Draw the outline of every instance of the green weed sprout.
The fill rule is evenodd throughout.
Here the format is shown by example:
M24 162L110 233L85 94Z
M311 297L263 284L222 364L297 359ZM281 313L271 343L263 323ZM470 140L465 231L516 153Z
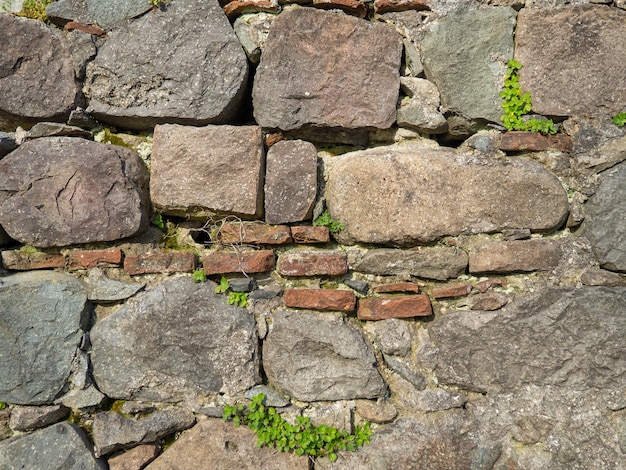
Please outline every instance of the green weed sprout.
M313 226L324 226L328 228L331 233L336 233L340 231L345 229L344 225L338 221L332 219L328 210L325 210L320 216L313 221Z
M222 276L220 283L215 287L215 292L219 294L227 294L227 303L230 305L235 305L241 307L246 307L249 305L248 298L248 293L244 292L234 292L230 289L230 285L228 279Z

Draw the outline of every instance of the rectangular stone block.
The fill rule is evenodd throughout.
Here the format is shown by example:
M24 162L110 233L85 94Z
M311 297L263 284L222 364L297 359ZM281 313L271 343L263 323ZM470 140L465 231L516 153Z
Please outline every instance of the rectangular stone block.
M469 294L471 292L472 288L471 284L467 283L462 283L455 285L437 288L433 289L432 294L433 298L437 299L442 298L458 297Z
M546 271L554 269L559 263L562 253L558 240L533 239L529 240L522 240L491 243L469 254L469 273L496 273L519 272Z
M119 266L122 262L122 251L117 248L110 248L112 249L98 250L76 250L71 252L69 256L69 265L70 269L85 269L97 267L104 267Z
M409 292L418 293L419 289L419 286L412 282L400 282L396 283L385 284L377 286L373 289L375 293L382 293L405 292Z
M41 269L60 268L65 267L66 261L65 257L60 254L51 254L40 252L32 253L28 253L17 250L9 250L1 252L2 262L3 266L7 269L21 271Z
M136 255L126 255L124 262L124 270L127 274L134 275L140 274L159 273L189 272L195 269L196 258L194 253L190 252L170 252L166 253L160 252L158 253Z
M323 226L291 226L291 233L294 243L326 243L330 241L330 233L328 228Z
M337 251L327 251L319 250L315 251L293 250L284 253L279 256L277 270L280 275L289 276L338 276L346 273L348 269L347 262L347 257L345 253Z
M261 250L257 251L247 251L237 252L215 251L203 256L202 262L204 271L206 275L233 273L241 272L246 273L255 273L272 271L275 267L274 254L273 250Z
M220 232L221 242L229 244L239 244L243 243L250 244L268 244L275 245L288 244L292 242L289 226L283 225L270 225L259 223L239 223L235 222L226 224L221 228Z
M508 131L503 135L499 146L500 150L507 151L541 151L554 150L568 153L572 151L573 144L571 137L565 134L547 135L543 135L537 132Z
M325 310L349 312L355 311L356 303L356 295L350 291L330 289L286 289L284 293L284 302L286 307L320 310Z
M409 296L385 298L376 298L360 299L357 311L357 317L362 320L382 320L390 318L402 318L423 317L432 315L432 306L428 295L419 294Z

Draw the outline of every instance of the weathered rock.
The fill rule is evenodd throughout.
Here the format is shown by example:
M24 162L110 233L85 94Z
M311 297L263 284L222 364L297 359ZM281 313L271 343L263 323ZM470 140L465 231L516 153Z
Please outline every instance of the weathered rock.
M330 233L328 228L323 226L291 226L291 233L294 243L326 243L330 241Z
M176 277L164 281L153 288L136 296L111 315L96 324L91 331L93 372L98 387L110 397L136 399L148 401L174 401L208 395L212 392L236 393L245 390L259 381L257 345L254 318L241 308L227 305L226 298L215 293L215 283L194 283L190 277Z
M357 317L362 320L382 320L392 318L408 318L429 316L432 315L432 306L428 296L420 294L406 296L371 298L361 299L358 304Z
M42 22L10 15L0 15L0 29L3 33L3 53L0 62L0 130L14 130L19 125L28 125L38 120L61 121L66 120L72 108L80 103L80 88L75 80L71 56L68 47L63 38Z
M276 16L275 14L261 13L255 14L248 14L238 17L234 22L233 27L236 34L250 61L256 65L259 61L261 56L261 52L267 38L272 23Z
M86 4L88 12L98 25L106 29L110 29L125 20L136 17L146 12L152 8L152 5L142 0L84 0Z
M397 410L390 402L379 400L375 402L367 400L356 400L356 413L358 414L368 421L376 423L384 423L392 421L398 414Z
M70 126L62 123L46 122L40 122L36 124L27 132L24 140L30 140L43 137L54 137L58 136L81 137L89 139L92 135L91 132L84 130L80 127Z
M463 296L468 294L471 292L472 288L471 284L467 283L459 283L461 284L456 284L442 287L438 287L433 289L431 294L433 298L437 299L442 298L447 298Z
M0 159L14 150L17 146L16 140L13 135L4 132L0 132Z
M336 276L344 274L348 271L347 258L344 252L337 250L290 250L280 254L277 265L277 271L280 275L287 276Z
M78 410L85 408L93 408L102 404L107 397L103 394L93 385L90 385L83 389L76 389L72 390L61 398L59 401L66 407Z
M258 218L262 213L262 187L263 149L261 129L256 126L214 126L196 127L168 124L155 127L153 149L151 159L151 199L156 209L165 214L203 218L216 213L235 214L245 218Z
M63 26L70 21L77 21L86 24L93 24L94 20L91 16L87 8L87 4L86 0L56 0L46 7L46 14L52 23Z
M426 379L422 373L415 370L415 367L410 360L406 361L406 362L396 357L385 354L383 356L386 364L401 377L411 384L411 390L408 390L406 394L397 389L397 385L394 389L393 380L390 384L393 393L399 395L407 395L411 396L415 393L415 389L420 390L424 390L426 387ZM414 402L411 407L415 406Z
M626 35L626 12L620 9L597 5L580 5L554 9L547 15L545 10L525 8L520 12L515 36L516 40L515 57L523 66L520 72L520 85L523 90L531 93L533 112L545 115L569 116L573 115L592 116L614 115L626 107L626 84L623 79L626 71L623 61L616 58L626 56L626 45L614 39ZM567 71L556 75L554 70ZM549 43L552 47L544 47Z
M464 272L468 264L468 256L466 252L455 248L454 247L422 247L418 250L375 249L368 252L350 268L355 271L369 274L384 275L410 275L429 279L444 280L457 277Z
M101 46L95 59L88 65L84 90L90 101L88 110L99 120L127 128L146 129L163 122L198 125L225 122L233 117L246 87L248 68L246 56L218 2L214 0L176 0L163 9L158 9L133 21L122 23L108 34L107 41ZM103 3L95 0L94 5Z
M503 135L499 146L500 150L517 152L518 151L530 151L534 152L550 150L564 152L571 152L572 148L572 141L570 137L564 134L544 135L538 132L508 131Z
M61 405L52 405L48 406L16 406L12 408L9 424L10 428L17 431L30 431L47 426L62 420L69 414L69 409Z
M492 273L542 271L548 271L555 268L561 259L562 251L558 240L534 239L530 240L524 240L490 243L471 253L469 257L469 272L474 273Z
M388 319L377 322L373 322L365 324L365 329L374 335L375 341L378 346L384 354L393 355L405 356L411 351L411 333L408 325L406 321L401 319Z
M626 159L626 128L615 126L607 116L602 119L576 117L567 120L563 124L564 128L572 138L573 144L571 155L574 168L582 173L599 172L611 167Z
M93 437L96 456L106 455L122 448L131 447L144 443L155 442L166 436L189 428L195 424L194 414L181 408L173 408L160 411L156 411L138 420L127 418L114 411L97 413L94 417L93 424Z
M408 98L403 99L397 113L397 122L399 126L414 129L419 132L430 134L436 134L445 133L448 129L448 124L445 118L439 111L440 101L439 92L434 84L430 81L418 78L401 77L401 85Z
M49 137L26 142L0 162L0 222L9 235L18 241L38 247L60 246L98 241L110 241L135 235L146 229L149 224L147 192L148 174L146 167L137 154L125 148L69 137Z
M298 222L311 218L317 190L317 151L314 145L308 142L299 140L286 140L277 143L268 150L266 161L265 190L265 221L271 224Z
M108 459L109 470L133 470L145 468L146 465L152 461L159 455L160 447L158 444L144 444L133 448L125 452L116 455Z
M307 470L309 462L307 457L297 457L294 453L278 452L274 449L267 447L260 448L255 445L257 438L253 431L243 426L236 427L230 423L226 423L219 419L208 419L199 423L192 429L182 434L180 438L166 451L146 468L146 470L187 470L191 468L199 470L229 470L236 468L243 470Z
M477 10L468 10L460 9L452 12L433 24L430 30L420 43L426 77L437 85L441 96L442 105L448 110L469 119L477 119L499 122L502 114L500 93L506 68L505 62L513 56L513 32L515 25L516 11L508 7L494 7Z
M356 296L351 290L327 289L285 289L283 298L286 307L307 309L351 312L355 310L356 304Z
M257 385L246 391L244 397L250 400L259 394L263 392L265 398L263 402L266 406L277 407L283 407L288 406L290 402L289 398L267 386L263 385Z
M285 225L273 226L261 223L251 222L252 223L242 222L227 223L219 227L219 234L221 242L225 244L232 244L236 245L243 244L260 244L279 245L292 243L290 228Z
M506 294L495 292L487 292L489 293L479 294L472 297L467 301L467 306L472 310L478 310L491 311L499 309L508 303L510 299Z
M103 462L93 456L88 438L82 429L67 422L62 422L14 440L0 442L0 468L8 470L29 469L68 470L106 470L106 466Z
M311 422L315 426L323 425L336 428L340 430L344 430L349 433L353 433L353 425L352 427L354 406L353 402L335 402L329 405L313 403L303 411L302 415L310 418Z
M432 149L408 145L379 147L325 159L326 175L326 202L332 218L340 221L346 228L334 236L343 243L380 243L404 245L432 241L447 235L500 231L507 228L527 228L533 231L546 231L555 229L565 221L568 210L567 195L558 179L540 164L525 158L499 162L487 158L459 155L444 149Z
M141 283L118 280L108 278L101 269L97 268L89 269L89 278L88 299L94 301L117 301L127 299L135 294L146 285Z
M195 267L196 257L193 252L178 251L172 251L168 252L163 252L147 253L135 255L127 255L124 260L124 271L128 274L132 275L152 273L164 273L191 272Z
M310 312L306 311L289 311L279 309L272 314L273 323L272 328L264 344L263 357L265 370L270 381L273 385L299 400L306 401L335 400L362 398L375 398L383 395L385 391L385 384L374 366L375 358L359 332L348 325L340 314Z
M583 284L589 286L598 286L621 287L626 287L626 277L617 273L600 269L588 269L582 273L580 279Z
M117 267L121 265L122 261L122 251L118 248L108 248L110 249L92 250L74 250L69 253L69 265L70 269L82 269L106 267Z
M290 130L306 127L351 129L368 128L388 128L395 122L396 106L399 90L399 73L402 51L401 37L386 25L363 20L340 13L309 9L294 8L283 12L273 22L256 75L253 90L253 102L255 118L261 127Z
M622 313L626 295L625 288L584 287L579 289L549 288L535 295L517 300L497 312L454 312L441 317L428 329L438 351L436 373L439 383L455 385L465 389L491 392L512 392L525 385L547 386L554 385L572 390L587 391L592 389L623 390L626 367L622 339L626 330L626 318ZM593 355L586 354L588 350L593 350Z
M73 357L82 337L81 327L85 327L87 322L85 285L69 275L52 272L26 272L4 277L0 286L0 355L3 359L0 363L0 401L28 405L50 404L67 384Z
M626 163L622 163L617 166L603 173L604 179L597 191L585 205L586 217L584 233L591 243L594 252L602 268L614 271L626 272L626 220L624 216L626 209L626 190L624 183L626 176Z
M38 269L59 268L63 268L66 264L66 260L64 256L60 254L53 254L41 252L28 252L17 250L5 250L0 253L2 264L7 269L19 271L25 271Z
M402 292L406 293L408 292L415 293L419 293L419 286L412 282L398 282L394 283L383 284L375 287L374 286L373 291L378 294L385 293L398 293Z
M71 30L66 36L72 58L72 61L76 78L82 81L85 77L87 63L95 57L97 52L96 42L91 34L89 33L77 30Z

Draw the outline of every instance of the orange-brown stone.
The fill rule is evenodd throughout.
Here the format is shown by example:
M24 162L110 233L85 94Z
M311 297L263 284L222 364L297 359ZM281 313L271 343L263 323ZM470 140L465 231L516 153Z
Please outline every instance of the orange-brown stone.
M356 304L356 296L351 291L330 289L286 289L284 293L284 302L286 307L320 310L327 310L349 312L354 311Z
M119 266L122 261L122 251L117 248L110 248L112 249L98 250L80 250L72 251L69 256L69 265L70 269L86 269L96 267L104 267Z
M401 318L422 317L432 315L432 307L429 296L420 294L408 296L385 298L376 298L360 299L358 304L357 315L360 320L381 320L391 318Z
M510 131L503 134L499 147L502 151L539 151L554 150L568 153L572 151L572 138L565 134L543 135L538 132Z
M404 292L408 292L419 293L419 286L412 282L399 282L397 283L384 284L377 286L373 289L375 293L383 293Z
M322 226L291 226L291 234L294 242L299 243L325 243L330 241L330 237L329 228Z
M235 252L217 251L204 255L202 261L204 271L206 275L220 274L241 272L244 273L254 273L272 271L275 265L273 250L260 250L258 251L249 251Z
M195 267L196 258L194 253L188 252L169 252L167 253L160 252L156 253L135 255L126 255L124 262L124 271L129 275L157 273L191 272Z
M352 14L359 17L365 17L367 13L367 9L366 5L362 2L358 0L313 0L313 4L315 8L330 9L339 9Z
M313 251L293 250L282 254L278 260L277 270L280 275L289 276L316 276L320 275L333 276L341 275L346 273L348 269L347 262L347 257L345 253L336 251L327 251L319 250Z
M244 243L251 244L269 244L276 245L292 243L289 226L283 225L270 225L258 223L244 223L233 223L225 224L221 229L220 233L222 242L236 244Z
M402 11L411 10L430 10L430 0L376 0L374 3L374 8L376 13L381 13Z
M433 289L432 296L437 299L440 298L444 298L457 297L469 294L472 288L471 284L466 283L459 284L438 288Z

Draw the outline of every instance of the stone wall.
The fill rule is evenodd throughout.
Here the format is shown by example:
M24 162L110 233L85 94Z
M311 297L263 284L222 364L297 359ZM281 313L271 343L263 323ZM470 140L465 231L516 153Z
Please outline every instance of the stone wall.
M316 0L299 5L273 0L173 0L154 7L148 0L56 0L46 9L51 24L0 13L0 256L0 468L115 469L343 468L348 469L626 469L626 129L611 122L626 103L626 9L623 1ZM225 404L245 403L259 392L289 420L300 415L347 430L364 421L373 422L373 441L356 452L342 452L335 463L256 448L253 432L220 420ZM534 117L554 119L556 135L504 131L500 93L509 58L521 61L520 85L532 95Z

